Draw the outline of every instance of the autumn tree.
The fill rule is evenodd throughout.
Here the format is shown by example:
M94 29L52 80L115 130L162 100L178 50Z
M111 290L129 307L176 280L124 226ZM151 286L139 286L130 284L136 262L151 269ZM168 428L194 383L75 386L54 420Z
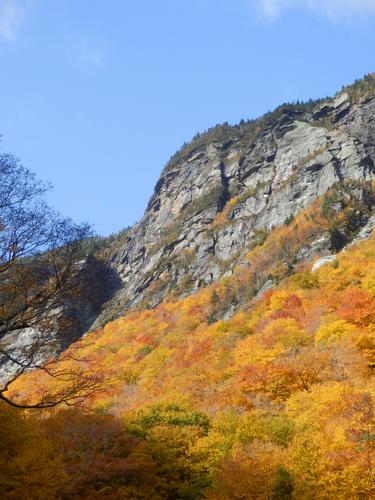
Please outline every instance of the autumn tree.
M0 158L0 354L0 365L3 369L1 374L0 399L12 405L26 407L9 398L7 392L15 380L27 370L37 368L59 379L63 378L67 384L67 392L59 391L53 395L44 394L40 401L33 403L32 407L49 407L64 401L73 404L92 391L96 387L98 380L91 376L85 377L82 370L71 373L61 372L50 362L44 362L57 351L55 332L67 332L71 326L67 317L63 314L65 305L74 300L79 286L80 262L83 242L90 236L91 230L87 224L76 225L69 219L61 217L58 213L49 207L44 198L49 186L41 182L12 156L3 154Z
M274 499L289 499L293 490L293 480L290 474L280 463L282 459L282 453L276 446L258 441L254 441L251 445L239 445L234 448L232 452L227 458L223 460L214 474L212 487L205 497L211 500Z
M48 438L40 422L35 418L27 418L25 413L1 401L0 403L0 498L32 498L38 500L50 498L57 498L57 491L67 479L64 469L63 462L59 453Z
M132 498L128 488L131 484L136 486L137 498L153 498L153 489L158 481L156 475L154 459L146 452L140 439L125 432L123 423L110 415L97 414L77 408L71 408L66 410L60 410L46 420L45 425L47 437L53 448L60 453L64 466L64 472L69 478L61 490L62 498L92 498L104 492L109 496L121 491L128 493L118 498Z
M357 467L356 474L356 480L359 492L363 495L364 498L368 498L375 493L374 468L375 454L375 425L374 402L371 393L361 393L355 398L350 412L351 420L351 425L347 431L347 435L349 447L353 450Z

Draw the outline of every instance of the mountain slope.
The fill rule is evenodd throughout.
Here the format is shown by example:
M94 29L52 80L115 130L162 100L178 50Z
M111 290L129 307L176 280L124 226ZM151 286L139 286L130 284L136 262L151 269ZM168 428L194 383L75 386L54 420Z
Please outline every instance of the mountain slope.
M334 98L301 105L284 105L258 120L242 123L234 128L226 125L216 127L197 137L172 158L162 173L142 220L112 245L110 258L113 266L123 282L123 287L106 307L94 327L122 314L129 308L154 306L170 293L184 295L214 282L222 276L229 275L251 247L259 243L272 228L283 225L335 183L350 179L360 181L370 180L374 175L375 145L375 79L370 75L363 80L345 89ZM320 243L310 256L337 251L348 242L346 236L339 246L328 239ZM367 223L366 219L358 220L358 229Z
M102 391L86 401L86 413L63 411L46 419L49 431L47 440L66 448L64 460L72 482L62 490L85 499L102 494L116 498L197 499L258 499L372 498L375 490L373 474L375 421L374 408L375 389L373 372L375 364L375 240L372 238L338 254L336 261L314 271L303 265L276 288L251 301L229 320L211 321L212 302L225 302L226 282L208 287L187 298L167 301L153 310L133 312L89 335L71 350L72 358L62 362L60 369L64 374L86 359L86 370L102 371L106 382ZM32 398L57 384L46 375L32 373L13 388L14 396ZM118 439L134 450L130 463L124 460L128 455L112 445L95 449L88 443L112 440L115 424L109 417L115 418ZM85 467L84 451L93 449L95 469ZM122 457L123 463L120 467L114 457ZM109 420L103 430L104 415Z
M71 373L101 380L101 387L89 393L80 408L60 408L40 414L18 414L0 406L0 426L4 431L1 455L0 493L5 497L86 498L213 500L253 499L292 500L344 498L374 499L375 427L375 241L372 231L375 224L374 142L374 78L370 76L341 92L335 99L305 105L285 106L259 121L212 129L183 148L165 168L142 222L101 249L103 259L110 259L114 270L121 276L124 284L114 299L107 304L97 322L107 323L75 343L44 371L31 371L14 382L8 391L13 401L32 403L53 394L64 394L72 387ZM108 317L124 313L122 317L108 323Z

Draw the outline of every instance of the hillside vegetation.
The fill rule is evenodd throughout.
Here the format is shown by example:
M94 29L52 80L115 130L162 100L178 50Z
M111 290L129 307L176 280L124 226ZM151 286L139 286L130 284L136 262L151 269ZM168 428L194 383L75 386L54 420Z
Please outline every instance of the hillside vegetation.
M307 258L341 250L368 221L368 216L373 210L373 201L360 196L361 186L375 178L374 116L375 110L375 80L373 75L368 75L330 98L302 103L284 104L256 120L242 121L237 125L220 124L198 135L173 156L162 172L143 216L139 223L118 235L103 241L91 241L93 248L109 261L119 278L119 285L96 319L94 327L100 327L136 308L142 310L153 308L170 296L183 297L230 275L237 266L244 262L246 254L264 240L274 228L289 223L318 197L333 189L335 197L345 187L337 202L344 210L347 196L353 201L358 192L357 201L362 206L350 213L345 232L331 226L329 219L325 241L309 241L293 255L286 244L276 252L284 252L285 256L279 263L285 268L273 269L271 279L276 282L292 272L295 264ZM248 281L243 294L227 309L233 312L245 300L265 286L260 274Z
M247 255L246 262L229 277L184 299L169 298L153 310L132 312L87 336L65 353L55 378L32 373L16 382L12 396L30 402L48 390L61 391L66 383L63 376L73 368L102 373L105 381L102 390L87 400L83 408L61 409L38 415L2 407L0 418L3 440L0 447L0 494L15 498L226 499L260 499L373 498L375 494L374 470L375 452L374 378L375 356L375 237L338 253L337 261L311 272L311 264L296 264L295 254L323 233L347 235L355 225L352 220L368 209L367 205L350 196L346 187L332 190L295 218L262 238ZM279 285L252 298L260 282L269 275ZM233 303L239 309L229 320L221 319ZM372 189L369 184L366 199L371 198Z

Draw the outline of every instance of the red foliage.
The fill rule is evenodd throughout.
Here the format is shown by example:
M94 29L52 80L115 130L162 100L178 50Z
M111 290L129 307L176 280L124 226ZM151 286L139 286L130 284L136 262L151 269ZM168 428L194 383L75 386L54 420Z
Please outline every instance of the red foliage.
M374 321L375 321L375 303L369 293L362 289L358 288L348 288L341 293L338 299L340 303L337 309L337 314L340 318L353 323L359 326L365 326Z

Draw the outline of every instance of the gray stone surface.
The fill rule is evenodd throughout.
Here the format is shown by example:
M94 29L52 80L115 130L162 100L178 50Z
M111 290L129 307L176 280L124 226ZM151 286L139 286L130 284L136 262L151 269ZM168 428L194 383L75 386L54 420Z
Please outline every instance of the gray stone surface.
M311 272L313 272L325 265L331 264L331 265L336 262L337 262L337 257L334 255L330 255L328 256L322 257L317 260L312 267Z
M251 130L245 126L230 128L229 139L220 139L224 135L219 133L208 140L197 140L170 161L163 171L142 219L108 247L108 262L96 261L86 267L89 294L85 294L74 304L67 305L71 315L77 320L77 329L71 338L57 341L57 351L89 329L93 329L137 306L155 307L170 292L182 296L232 273L235 266L244 262L244 257L251 247L273 228L283 224L326 192L333 184L348 180L366 181L374 178L375 144L375 93L354 99L346 91L318 105L313 109L302 111L297 107L285 106L267 119L259 120L257 129ZM313 269L333 260L332 235L327 232L314 241L307 241L296 256L296 262L308 262L317 256L326 256L316 262ZM369 237L375 225L375 216L357 219L357 232L349 236L356 241ZM14 340L14 353L31 345L37 336L36 332L25 331ZM0 359L0 377L9 366ZM228 317L236 310L233 304L223 317ZM265 278L262 291L273 284ZM217 224L221 216L226 224Z
M157 303L171 290L183 294L184 290L179 291L180 283L189 281L191 290L208 285L232 269L242 258L259 233L284 224L285 220L295 215L335 183L346 179L367 180L374 176L375 142L375 97L353 102L345 92L319 106L311 114L286 109L276 121L264 126L255 141L246 142L241 134L229 143L212 142L199 146L191 152L168 164L162 173L143 218L129 232L126 240L112 254L112 265L121 278L123 287L98 319L96 325L109 319L114 311L117 315L151 297L151 306ZM310 260L317 255L330 252L328 236L320 241L309 243L300 253L300 260ZM229 211L227 225L213 228L212 223L227 201L237 195L239 202ZM214 190L221 192L220 202L211 201Z
M369 218L369 219L365 226L361 229L356 237L348 246L352 246L353 245L359 241L364 240L370 238L372 234L375 227L375 214Z

